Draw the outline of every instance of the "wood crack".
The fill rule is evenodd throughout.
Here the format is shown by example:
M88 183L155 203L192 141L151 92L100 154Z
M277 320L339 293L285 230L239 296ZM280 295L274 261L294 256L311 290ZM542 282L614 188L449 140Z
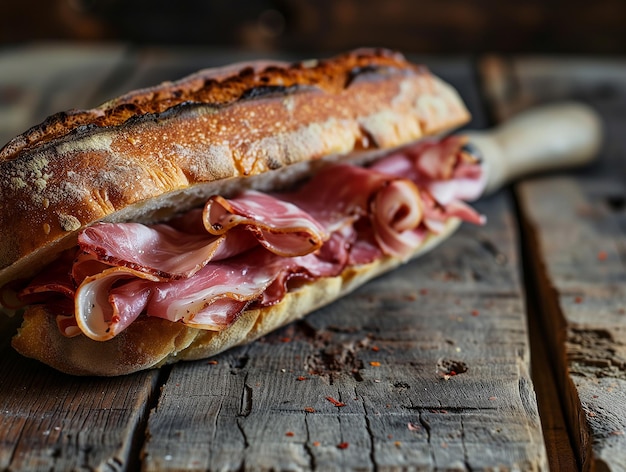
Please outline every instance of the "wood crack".
M461 437L461 445L463 453L463 463L465 468L468 472L472 472L473 468L470 464L470 460L467 446L466 441L466 437L465 426L462 415L460 419Z
M237 427L241 434L243 438L244 444L244 449L247 449L249 446L249 440L242 424L242 420L239 418L237 418L236 423ZM241 470L245 470L245 459L242 459Z
M247 372L244 381L243 389L241 395L240 406L238 414L239 417L246 417L250 415L252 409L253 395L253 390L251 386L247 384L248 375Z
M306 434L306 439L303 445L304 449L307 454L309 463L309 470L317 470L316 459L311 447L311 440L309 424L308 419L309 414L305 412L305 416L304 418Z
M523 275L526 289L526 301L532 362L539 413L543 418L542 424L545 441L553 433L559 436L557 440L562 450L561 455L571 458L570 463L577 461L579 465L592 455L589 440L589 431L584 422L580 423L582 404L567 374L568 369L565 358L565 337L567 321L559 306L556 289L549 277L545 261L542 259L537 229L529 219L522 192L517 190L514 198L520 233ZM546 430L547 423L564 424L565 432ZM546 390L551 383L557 391L556 395ZM554 453L548 451L549 459L555 462ZM546 382L537 381L538 376L546 377ZM546 443L546 447L553 448L556 444ZM574 459L574 448L578 453Z
M367 434L368 434L370 450L369 455L370 460L374 471L378 471L378 465L376 460L375 449L375 437L368 411L363 396L358 393L356 387L354 390L355 397L360 399L364 412L364 416Z
M418 409L418 420L421 425L427 433L427 442L429 446L429 450L431 462L433 468L436 463L436 459L434 449L433 450L431 425L426 419L423 414L422 409Z

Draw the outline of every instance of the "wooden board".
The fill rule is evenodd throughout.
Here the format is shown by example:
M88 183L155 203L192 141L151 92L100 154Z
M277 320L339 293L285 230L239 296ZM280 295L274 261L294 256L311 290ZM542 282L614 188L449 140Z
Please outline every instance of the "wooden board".
M90 468L118 470L139 465L136 439L141 437L159 374L155 371L117 379L84 379L67 376L18 355L9 346L10 337L19 324L19 320L3 317L0 326L2 336L0 342L0 469L23 470L67 470ZM5 140L42 120L49 114L70 107L88 107L98 104L97 91L113 76L125 53L123 49L116 47L94 48L43 46L11 50L0 55L0 89L15 93L0 108L0 135Z
M236 349L213 360L174 366L148 425L149 439L144 449L146 469L233 469L254 465L292 469L296 467L328 469L393 467L462 468L478 470L504 464L524 470L538 470L546 466L541 431L528 369L528 354L523 308L515 268L517 261L513 239L513 223L507 216L508 203L501 195L480 206L490 216L490 229L465 228L442 248L372 283L348 297L248 347ZM346 404L338 408L329 397ZM174 453L183 446L184 454ZM337 447L347 442L347 449Z
M514 207L506 191L481 202L477 207L490 218L486 227L465 226L436 251L379 279L346 298L251 345L233 350L212 360L188 363L118 379L79 379L65 376L16 355L8 345L9 332L17 322L3 322L0 364L0 467L14 470L90 468L165 470L213 469L370 470L377 469L546 470L547 460L533 386L529 372L529 350ZM83 55L55 76L54 84L40 84L47 93L23 107L45 110L42 101L63 107L94 105L132 87L148 85L227 60L209 51L131 50L90 77L99 83L83 97L73 97L65 85L75 90ZM473 127L486 125L471 63L463 59L430 60L430 66L458 87L474 113ZM50 93L65 99L61 105ZM36 49L32 60L42 57ZM28 50L21 52L27 64Z
M555 372L572 439L579 454L579 462L584 470L624 470L626 466L626 379L626 228L626 169L624 128L626 121L623 111L626 104L626 88L622 79L626 71L626 62L595 60L552 61L540 58L527 58L509 62L493 60L484 63L487 90L492 99L496 116L505 117L512 110L535 103L567 98L577 98L594 106L602 116L605 126L605 145L597 163L583 170L571 174L532 179L519 184L516 190L522 212L532 280L536 282L532 288L538 300Z
M146 469L271 467L338 468L419 467L430 468L463 467L479 469L505 464L508 468L544 469L545 457L533 391L528 372L528 350L515 241L515 223L510 218L512 210L503 194L484 205L491 218L489 228L466 228L440 251L375 282L352 296L263 341L221 357L209 368L221 374L206 376L207 363L174 366L148 426L149 439L144 449ZM468 61L430 61L433 71L453 81L475 113L474 126L485 124ZM197 421L198 412L216 412L211 421ZM185 440L185 454L175 454L182 436ZM446 372L468 368L466 372L446 379ZM346 407L333 407L327 396L346 403ZM347 442L347 449L337 448Z

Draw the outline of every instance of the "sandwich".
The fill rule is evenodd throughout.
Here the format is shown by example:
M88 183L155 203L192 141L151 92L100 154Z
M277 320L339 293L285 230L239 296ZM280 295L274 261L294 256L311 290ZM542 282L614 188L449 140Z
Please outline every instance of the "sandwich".
M386 50L356 50L331 58L290 63L260 61L201 71L180 80L131 92L88 110L72 110L56 114L7 143L0 151L0 301L4 311L24 317L11 345L19 352L69 374L110 376L126 374L179 361L208 358L234 346L250 342L345 295L375 277L406 262L444 240L463 220L481 225L485 219L466 203L479 196L486 182L480 160L464 136L448 134L471 118L457 91L422 66L411 64L399 53Z

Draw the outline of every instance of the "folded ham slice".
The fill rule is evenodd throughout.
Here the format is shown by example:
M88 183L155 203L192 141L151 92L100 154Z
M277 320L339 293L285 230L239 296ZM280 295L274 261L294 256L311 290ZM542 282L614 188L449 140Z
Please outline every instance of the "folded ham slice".
M280 301L287 290L287 282L295 278L306 280L338 275L347 264L346 233L337 232L332 235L332 242L324 246L326 250L295 257L283 257L260 246L223 261L210 261L191 278L163 281L154 276L125 267L113 267L85 279L80 285L75 295L77 323L82 332L94 340L105 340L114 337L143 313L175 322L179 321L196 328L211 330L220 330L232 324L243 310L253 301L260 306L268 306Z
M481 225L485 219L463 201L478 197L484 186L484 176L479 162L465 151L463 138L451 137L438 141L427 141L395 153L366 168L340 164L326 167L296 191L272 194L249 190L231 199L215 196L210 198L203 209L195 209L164 224L148 226L134 223L98 224L84 230L79 237L79 248L56 263L56 269L34 280L19 293L24 302L60 303L69 308L61 312L57 320L58 327L68 336L82 333L96 340L110 339L121 332L140 316L154 316L208 330L222 330L229 326L250 306L268 306L279 302L287 291L296 284L341 274L346 267L370 262L383 255L406 259L424 240L428 234L441 231L446 221L453 217ZM73 303L74 317L69 312Z
M203 267L215 255L225 238L221 237L209 237L205 234L186 234L166 224L149 226L137 223L113 224L98 224L87 228L81 232L78 238L79 247L85 252L94 254L99 261L115 266L122 266L164 278L189 278Z
M247 190L235 198L228 200L220 196L211 197L205 207L203 220L207 231L215 235L223 235L238 226L242 225L254 233L260 244L272 252L285 257L291 257L307 254L320 248L328 236L325 228L317 220L297 206L288 202L257 191Z

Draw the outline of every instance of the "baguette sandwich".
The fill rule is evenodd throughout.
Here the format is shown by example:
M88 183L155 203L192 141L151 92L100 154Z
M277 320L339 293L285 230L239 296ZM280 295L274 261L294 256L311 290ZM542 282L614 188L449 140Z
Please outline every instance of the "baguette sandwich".
M480 163L463 136L441 136L468 121L469 114L456 91L422 67L407 62L400 54L385 50L357 50L330 59L297 63L255 62L202 71L181 80L129 93L95 108L58 113L6 144L0 151L0 298L4 310L22 313L23 323L11 342L16 350L64 372L77 375L121 375L178 361L206 358L259 337L309 313L432 247L455 229L461 220L482 224L482 218L464 202L481 194L485 179Z

